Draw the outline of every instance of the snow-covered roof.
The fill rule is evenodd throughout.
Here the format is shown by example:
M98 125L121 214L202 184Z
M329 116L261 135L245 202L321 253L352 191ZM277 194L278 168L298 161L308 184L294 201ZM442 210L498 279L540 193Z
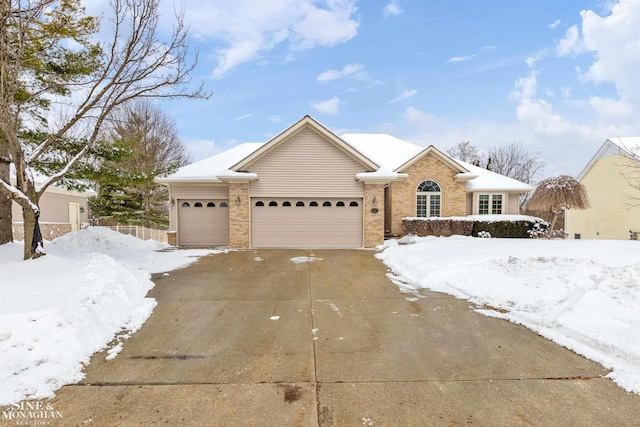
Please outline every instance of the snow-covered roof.
M640 158L640 137L612 137L607 139L591 159L576 179L580 181L592 167L598 159L616 155L624 155L636 159Z
M243 143L216 155L199 161L183 167L174 173L162 178L157 179L157 182L163 183L176 182L224 182L219 178L232 176L237 177L239 173L230 171L231 167L254 152L265 144L263 143Z
M518 181L451 158L433 147L421 147L387 134L367 134L350 133L340 136L340 140L353 149L355 154L378 166L377 171L358 173L356 179L363 181L391 181L407 177L397 170L425 153L434 152L452 165L459 168L460 173L456 174L456 179L467 181L467 191L512 191L524 192L534 190L531 186ZM256 175L235 170L248 158L258 155L268 143L244 143L212 157L202 160L181 168L172 175L156 180L161 183L198 182L207 182L214 183L242 179L257 179ZM313 119L308 118L307 123Z
M369 158L377 164L391 171L395 170L403 164L423 150L423 148L410 143L387 134L361 134L352 133L341 135L342 139Z
M525 192L532 191L533 187L525 183L471 164L455 159L456 162L469 171L478 177L467 181L467 190L472 192L483 191L494 191L498 190L514 192Z

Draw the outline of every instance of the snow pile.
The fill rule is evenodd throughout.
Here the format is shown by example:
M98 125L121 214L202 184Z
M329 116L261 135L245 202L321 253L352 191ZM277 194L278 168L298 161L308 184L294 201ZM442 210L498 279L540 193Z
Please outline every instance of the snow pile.
M26 399L51 397L59 387L83 379L82 368L88 363L92 354L103 349L118 334L125 331L135 332L147 320L156 304L154 299L144 297L154 284L150 279L150 272L161 272L187 265L201 256L213 252L204 250L157 252L168 245L151 241L144 241L103 228L91 228L79 232L68 234L45 245L49 255L35 260L22 261L22 243L12 243L0 246L0 267L3 272L0 282L0 388L0 406ZM109 352L114 358L121 348L117 346Z
M403 291L416 293L421 288L447 293L470 301L479 306L478 312L521 324L558 343L613 370L608 376L626 390L640 394L640 266L638 255L638 242L628 241L548 240L520 239L480 239L469 237L456 236L448 238L425 237L389 243L383 252L377 255L392 269L394 280Z

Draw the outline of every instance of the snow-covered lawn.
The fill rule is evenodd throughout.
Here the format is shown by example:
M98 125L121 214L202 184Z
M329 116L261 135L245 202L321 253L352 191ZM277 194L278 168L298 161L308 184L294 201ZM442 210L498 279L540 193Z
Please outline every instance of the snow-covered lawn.
M640 394L640 241L546 240L524 239L488 239L454 236L449 238L423 237L406 237L398 241L387 241L383 252L376 255L390 267L392 277L401 290L418 294L420 288L447 293L459 298L466 299L477 305L480 313L521 324L554 341L612 370L608 376L626 390Z
M26 399L51 397L59 387L83 379L82 369L89 361L92 354L105 348L115 338L122 340L142 326L156 306L156 300L145 296L154 285L150 278L150 273L164 272L188 265L199 257L214 252L210 250L183 250L161 251L169 245L149 240L144 241L103 228L93 227L86 230L68 234L46 244L47 255L36 260L22 261L22 242L0 245L0 406ZM110 351L109 357L114 357L122 346L116 343Z

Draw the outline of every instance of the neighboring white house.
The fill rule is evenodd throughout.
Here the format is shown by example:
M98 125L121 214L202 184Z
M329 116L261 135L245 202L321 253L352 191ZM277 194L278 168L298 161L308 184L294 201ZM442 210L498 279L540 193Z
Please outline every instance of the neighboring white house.
M615 239L622 240L637 237L640 233L640 206L634 206L640 204L640 190L632 187L629 183L628 179L640 178L640 162L635 154L640 146L640 137L608 138L576 179L585 186L591 205L591 209L581 210L567 210L565 226L569 238L594 239Z
M321 248L371 248L382 243L386 234L402 235L402 217L441 217L477 214L519 214L519 194L533 190L529 185L451 158L433 146L420 147L388 135L370 134L349 134L338 136L309 116L306 116L267 142L241 144L227 151L184 167L168 177L157 180L169 187L171 201L170 218L170 243L186 246L228 245L234 248L267 248L290 247Z

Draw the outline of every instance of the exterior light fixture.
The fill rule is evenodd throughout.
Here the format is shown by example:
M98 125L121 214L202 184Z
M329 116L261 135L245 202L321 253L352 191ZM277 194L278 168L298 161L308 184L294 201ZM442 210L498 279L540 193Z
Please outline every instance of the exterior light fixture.
M239 196L236 198L236 204L239 205L241 204L241 200Z

